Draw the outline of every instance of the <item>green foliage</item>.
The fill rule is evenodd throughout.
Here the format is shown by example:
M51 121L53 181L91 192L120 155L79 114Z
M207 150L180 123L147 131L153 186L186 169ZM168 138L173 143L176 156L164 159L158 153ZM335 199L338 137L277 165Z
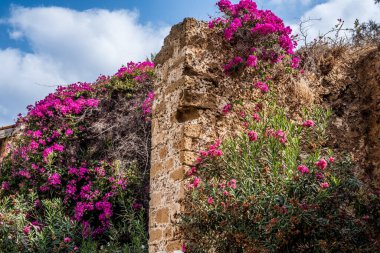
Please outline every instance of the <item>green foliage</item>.
M144 62L142 63L129 63L121 68L113 77L100 76L95 83L78 83L61 87L33 106L28 106L28 115L19 118L20 132L12 141L9 152L0 165L1 174L0 189L0 220L4 225L0 230L0 252L146 252L148 220L147 215L149 174L147 169L150 162L150 118L152 102L154 95L151 91L154 77L153 71L154 63Z
M70 252L74 250L75 244L75 238L79 238L80 233L79 226L65 215L64 206L60 199L43 200L39 207L42 211L43 215L34 211L36 196L33 192L26 196L19 195L17 196L5 197L0 200L0 209L2 225L0 231L0 252ZM70 242L64 242L64 238L70 238ZM31 223L27 220L32 218L35 221ZM44 224L40 223L43 218Z
M223 155L219 157L207 157L196 167L196 177L203 181L187 194L186 202L189 212L183 216L182 228L186 235L192 252L208 252L212 250L221 252L373 252L375 245L373 239L380 226L374 224L379 218L379 197L368 191L354 175L351 162L346 158L342 158L337 162L329 162L324 171L315 164L321 157L327 160L333 152L325 147L327 119L329 112L316 108L305 115L306 119L312 117L315 123L314 127L308 128L287 118L285 113L274 101L263 102L263 108L258 115L262 119L258 122L246 116L248 132L254 130L258 136L257 140L252 141L246 133L224 141L221 148ZM282 143L275 134L279 129L285 133L287 141ZM309 168L309 173L301 173L297 168L302 164ZM329 183L327 188L322 187L322 183Z

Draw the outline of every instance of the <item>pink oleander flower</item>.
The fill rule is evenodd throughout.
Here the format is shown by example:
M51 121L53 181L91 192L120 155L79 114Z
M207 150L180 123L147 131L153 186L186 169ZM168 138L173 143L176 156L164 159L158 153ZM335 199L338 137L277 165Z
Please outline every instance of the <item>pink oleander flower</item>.
M205 151L200 151L199 154L201 157L207 157L209 154L209 152Z
M69 237L65 237L64 240L65 243L69 243L73 240Z
M209 197L207 201L208 204L213 204L213 202L214 202L212 197Z
M330 157L329 160L330 163L334 163L335 159L334 157Z
M234 189L238 188L237 187L236 183L237 183L236 179L233 179L229 181L227 185L231 188Z
M302 175L307 174L310 172L308 167L305 166L305 165L301 165L297 167L298 171L302 173Z
M194 163L196 164L194 165L202 163L203 159L201 157L199 157L197 158L196 159Z
M212 156L217 157L219 157L223 155L223 151L218 149L219 150L215 150L212 152Z
M31 226L29 225L28 225L24 227L23 230L24 234L27 235L31 232L30 231Z
M251 131L248 132L248 136L250 140L251 142L252 140L252 142L257 140L258 138L258 136L256 132L251 130Z
M260 117L257 113L254 113L252 116L253 120L256 120L254 121L260 122L261 118Z
M320 159L319 161L315 163L315 166L319 167L322 171L323 170L327 167L327 163L325 159Z
M222 112L224 114L226 114L231 111L232 107L232 104L229 103L227 104L223 107Z
M285 136L285 132L281 130L278 130L275 135L276 135L277 138L281 138Z
M329 184L326 182L322 182L321 184L320 182L320 187L324 189L329 187Z
M302 126L305 127L309 127L310 128L315 126L315 125L314 121L310 120L305 120L307 121L303 122Z
M188 176L190 176L194 174L194 172L195 174L197 170L196 167L191 167L191 168L187 173Z
M257 82L255 85L256 88L260 89L262 93L266 93L269 92L269 89L268 85L264 82Z
M201 182L202 181L199 177L195 177L192 184L189 185L189 188L197 188Z
M324 177L323 173L319 172L317 174L316 172L316 177L319 181L320 180L324 179Z

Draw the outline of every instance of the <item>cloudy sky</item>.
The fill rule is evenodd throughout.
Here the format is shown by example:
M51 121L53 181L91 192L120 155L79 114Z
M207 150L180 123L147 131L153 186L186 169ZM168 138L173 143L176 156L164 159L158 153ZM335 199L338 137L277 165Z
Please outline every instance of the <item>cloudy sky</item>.
M194 17L205 20L216 14L215 0L32 0L1 0L0 7L0 126L13 123L18 113L25 113L25 107L46 96L55 86L81 81L93 82L99 74L112 75L121 65L131 61L141 61L160 50L164 37L168 34L170 27L186 17ZM318 18L322 20L314 22L309 32L312 37L334 26L338 18L344 19L347 26L352 26L355 19L359 17L362 22L371 19L380 21L380 5L375 6L372 0L257 0L258 5L264 9L270 9L284 19L287 24L295 27L299 19Z

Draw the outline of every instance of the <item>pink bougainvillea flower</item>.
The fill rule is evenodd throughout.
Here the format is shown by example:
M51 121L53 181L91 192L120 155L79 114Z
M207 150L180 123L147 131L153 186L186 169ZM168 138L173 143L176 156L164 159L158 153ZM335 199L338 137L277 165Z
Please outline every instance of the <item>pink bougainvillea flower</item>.
M150 91L147 96L142 105L142 108L144 116L148 116L152 113L152 109L154 98L155 96L154 91Z
M320 159L319 161L315 163L315 166L319 167L322 171L323 170L327 167L327 163L325 159Z
M330 157L329 160L330 163L334 163L335 159L334 157Z
M256 25L252 30L252 32L261 34L262 35L267 35L276 31L276 27L272 24L270 23L260 24L261 23L257 24Z
M320 187L324 189L329 187L329 184L326 182L322 182L321 184L320 182Z
M257 57L253 55L249 55L246 61L246 66L251 67L256 67L257 63Z
M65 243L69 243L73 240L69 237L65 237L64 240Z
M73 130L70 128L69 128L65 131L65 135L68 136L72 135L73 134Z
M315 125L314 121L310 120L305 120L307 121L303 122L302 126L305 127L306 127L310 128L315 126Z
M300 58L296 57L294 57L292 58L291 67L295 69L296 68L298 68L300 60Z
M144 206L140 203L136 202L134 202L132 206L133 209L135 210L139 210Z
M208 204L213 204L213 202L214 202L212 197L209 197L207 201Z
M34 150L38 149L39 145L39 143L37 143L37 142L33 140L29 145L30 148Z
M224 66L224 71L226 74L230 74L233 69L240 65L243 61L244 60L240 57L238 56L234 58Z
M224 190L223 195L228 196L229 196L229 192L227 191L225 191Z
M260 89L262 93L267 93L269 92L269 88L267 84L264 82L257 82L255 85L256 88Z
M57 173L53 173L48 179L48 181L49 185L56 186L56 185L60 185L61 183L60 175Z
M301 165L297 167L298 171L302 173L302 176L304 174L308 174L310 172L308 167L305 166L305 165Z
M8 182L7 181L3 181L1 187L2 190L9 190L10 188L10 186Z

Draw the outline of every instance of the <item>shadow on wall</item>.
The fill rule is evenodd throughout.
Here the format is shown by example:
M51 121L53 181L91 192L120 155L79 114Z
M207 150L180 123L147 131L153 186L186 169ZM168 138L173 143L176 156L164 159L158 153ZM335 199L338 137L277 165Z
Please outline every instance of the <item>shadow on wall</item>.
M15 130L15 125L8 125L10 126L6 126L0 127L0 161L1 163L5 150L7 141L9 140L9 136L10 138L13 134Z

